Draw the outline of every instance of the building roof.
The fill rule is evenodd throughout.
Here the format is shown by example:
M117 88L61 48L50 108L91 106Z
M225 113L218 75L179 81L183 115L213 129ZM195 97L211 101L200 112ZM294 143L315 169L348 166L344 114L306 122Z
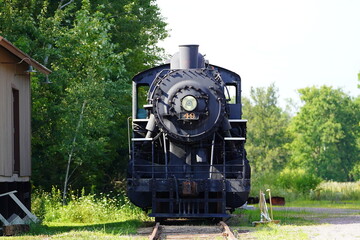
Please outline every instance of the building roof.
M50 70L44 66L33 59L25 53L16 47L10 42L1 36L0 37L0 45L16 56L21 59L20 63L21 62L23 61L30 65L34 68L38 70L40 72L47 75L51 73L51 70Z

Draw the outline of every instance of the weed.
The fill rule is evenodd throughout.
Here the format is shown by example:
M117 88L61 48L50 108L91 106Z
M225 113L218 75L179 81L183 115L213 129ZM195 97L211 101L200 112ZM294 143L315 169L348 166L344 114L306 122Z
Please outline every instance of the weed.
M360 200L360 181L354 182L338 182L329 181L325 182L322 182L315 190L310 193L310 198L314 200L326 200L334 202L336 202L348 200Z
M131 220L135 219L142 221L149 220L149 218L144 214L142 210L134 206L124 194L118 194L114 196L110 196L110 194L88 194L87 196L83 190L79 195L75 192L69 192L68 201L67 205L62 205L61 198L61 194L59 189L53 188L50 194L43 191L36 191L33 195L33 212L45 223L89 223L93 224L97 223L116 222Z

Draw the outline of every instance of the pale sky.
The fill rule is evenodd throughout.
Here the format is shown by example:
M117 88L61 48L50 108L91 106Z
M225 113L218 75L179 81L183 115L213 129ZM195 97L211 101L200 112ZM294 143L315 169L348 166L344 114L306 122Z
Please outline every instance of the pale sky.
M243 95L249 96L250 87L267 87L273 82L279 90L281 105L284 105L284 99L290 98L298 102L299 98L296 90L304 87L325 85L339 87L352 96L359 96L360 90L356 85L360 83L357 79L357 75L360 71L360 0L231 0L156 0L166 22L171 36L159 44L169 55L178 51L178 45L185 44L200 44L199 53L206 54L205 58L211 63L231 70L241 75L242 81Z

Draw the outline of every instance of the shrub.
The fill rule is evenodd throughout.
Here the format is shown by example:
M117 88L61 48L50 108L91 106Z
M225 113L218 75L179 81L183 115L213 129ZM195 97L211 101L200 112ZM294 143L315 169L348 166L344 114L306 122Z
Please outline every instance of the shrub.
M319 184L322 180L322 179L312 174L307 172L303 169L298 168L294 169L284 168L281 172L277 181L279 185L286 189L288 189L296 192L305 195L311 191L309 190L315 189Z
M278 177L279 179L279 173L277 172L271 172L266 174L260 173L254 173L252 174L251 183L251 189L250 196L254 197L258 197L259 196L259 192L261 189L264 193L267 189L271 189L271 194L272 196L276 196L285 197L287 201L289 201L294 200L299 198L299 194L294 192L290 191L279 184Z
M277 174L275 173L264 174L260 173L252 173L251 180L251 190L250 195L253 196L258 196L260 190L265 191L266 189L270 189L272 190L272 194L277 195L281 195L282 191L276 185Z
M357 163L353 166L353 168L350 172L350 177L351 175L352 179L357 181L360 180L360 164L359 162Z
M62 197L61 195L61 191L55 187L52 187L52 189L50 193L44 191L40 189L36 189L33 191L32 198L32 211L39 219L44 220L50 215L56 215L56 211L55 210L59 209L61 206L61 201ZM53 216L54 218L57 216Z
M104 194L103 193L97 194L85 194L84 190L81 193L69 192L68 197L68 202L66 205L62 205L62 197L60 189L53 188L50 193L38 190L39 191L34 191L32 203L32 212L45 222L68 223L101 223L110 222L131 220L135 219L140 220L149 220L142 210L134 206L123 193L113 194L114 193Z

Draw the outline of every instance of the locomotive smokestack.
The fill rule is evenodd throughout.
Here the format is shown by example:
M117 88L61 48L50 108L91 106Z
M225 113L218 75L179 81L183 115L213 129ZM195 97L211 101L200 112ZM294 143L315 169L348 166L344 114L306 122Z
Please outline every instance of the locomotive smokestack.
M198 51L199 45L180 45L179 48L179 61L180 69L189 69L198 68Z
M199 45L180 45L179 48L179 52L173 55L173 56L170 61L171 65L171 69L185 69L204 68L205 66L205 61L203 55L201 55L198 51Z

